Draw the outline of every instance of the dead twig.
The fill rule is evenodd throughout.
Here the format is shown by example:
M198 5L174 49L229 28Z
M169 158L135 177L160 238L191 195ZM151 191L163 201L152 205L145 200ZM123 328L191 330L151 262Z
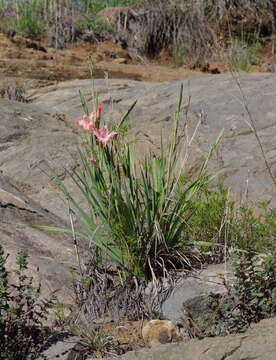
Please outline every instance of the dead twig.
M239 89L240 93L242 97L242 103L246 112L248 116L249 121L248 122L246 121L247 124L251 129L256 139L262 155L266 168L273 183L276 187L276 178L273 174L271 168L269 164L259 135L257 129L255 122L250 111L247 99L241 85L241 83L237 73L231 72L232 76L236 83Z

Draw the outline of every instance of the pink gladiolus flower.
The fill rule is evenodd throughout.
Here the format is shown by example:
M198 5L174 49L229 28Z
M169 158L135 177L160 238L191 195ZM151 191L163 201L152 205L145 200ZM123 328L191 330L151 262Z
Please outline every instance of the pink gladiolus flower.
M81 120L77 120L76 123L80 126L84 128L85 130L90 131L92 132L94 129L94 125L93 118L94 114L92 113L89 115L84 115L82 119Z
M84 128L82 129L89 131L89 132L93 132L95 128L99 126L100 118L101 118L102 106L100 103L98 106L97 113L93 112L89 115L84 115L82 119L81 120L77 120L76 123L80 126ZM95 125L93 120L95 116L96 120Z
M95 161L97 160L92 157L87 157L87 161L91 162L95 164L96 164L97 161Z
M113 131L109 132L107 127L105 124L103 127L98 129L96 128L94 128L93 133L98 140L99 142L103 144L103 146L106 146L108 141L114 136L118 134L118 132L117 131Z

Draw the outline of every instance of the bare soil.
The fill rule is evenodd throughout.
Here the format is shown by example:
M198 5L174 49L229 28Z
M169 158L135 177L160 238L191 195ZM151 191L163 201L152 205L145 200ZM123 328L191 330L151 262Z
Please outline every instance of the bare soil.
M110 41L102 43L91 43L85 42L73 45L63 50L57 50L48 46L44 43L30 40L20 36L8 36L0 32L0 89L7 86L20 86L26 89L30 89L42 87L54 84L63 81L77 79L85 79L90 78L90 74L88 66L88 57L92 57L95 68L94 76L97 78L105 78L130 79L140 81L157 82L170 81L183 79L197 73L217 73L224 72L229 70L227 66L221 62L209 64L205 69L198 69L192 70L182 66L177 67L172 64L172 60L168 52L162 51L155 61L149 62L126 50ZM271 62L271 45L269 44L262 50L262 64ZM251 71L269 71L268 67L263 65L253 66Z
M36 88L51 85L57 82L75 79L85 79L90 77L90 74L87 61L89 56L91 56L95 65L95 77L100 79L104 77L156 82L163 81L170 81L184 78L200 71L192 71L183 67L175 68L172 66L164 66L156 64L146 64L134 54L130 53L119 46L111 42L100 43L96 44L86 43L77 44L66 49L62 50L46 47L42 44L24 38L19 36L8 37L4 34L0 34L0 88L9 85L14 85L23 86L27 89Z

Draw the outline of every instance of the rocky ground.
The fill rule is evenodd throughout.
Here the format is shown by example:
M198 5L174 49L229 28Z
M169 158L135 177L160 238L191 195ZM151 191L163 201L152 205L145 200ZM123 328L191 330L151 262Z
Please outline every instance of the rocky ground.
M246 334L241 334L231 335L226 337L208 338L201 340L193 340L186 343L181 343L174 345L162 345L152 349L127 353L128 354L122 356L122 360L181 360L245 360L249 359L260 360L264 359L271 360L275 360L276 342L276 323L275 319L262 320L259 324L253 326ZM109 359L115 360L115 357Z
M113 44L81 44L69 49L57 51L19 37L8 38L0 33L0 88L23 86L26 90L27 104L0 98L0 223L1 243L11 255L8 260L10 265L14 264L16 251L24 245L30 252L30 271L33 275L38 265L41 272L36 276L42 283L43 295L48 296L53 291L59 289L60 299L69 306L73 298L69 269L76 266L76 252L70 236L42 231L32 225L68 226L68 212L63 200L59 199L49 176L49 169L53 166L72 189L70 181L66 176L65 168L74 168L77 163L77 130L74 121L82 116L78 93L80 89L88 98L92 95L87 64L87 56L92 55L96 65L96 78L104 78L96 81L100 101L103 105L103 117L109 120L117 120L137 98L138 103L130 119L133 126L132 135L146 142L146 149L156 143L161 128L166 134L171 128L172 122L170 116L175 107L180 84L184 83L184 114L181 120L182 126L187 120L191 131L201 121L197 139L189 151L192 166L188 165L189 171L195 171L208 146L224 127L224 134L219 150L215 155L211 168L225 168L218 181L231 185L235 199L270 200L275 205L276 193L252 130L248 125L248 118L237 83L230 74L208 75L180 68L143 63L133 55ZM246 335L233 336L226 339L210 339L167 347L162 347L150 352L126 354L124 359L171 359L216 360L275 359L275 320L263 321ZM276 130L275 85L276 75L271 73L261 74L241 74L240 80L259 133L269 165L276 175ZM128 343L130 350L144 345L140 332L141 324L124 324L120 331L123 343ZM107 324L111 332L119 329L113 324ZM192 101L187 109L188 98ZM139 148L145 150L145 143Z

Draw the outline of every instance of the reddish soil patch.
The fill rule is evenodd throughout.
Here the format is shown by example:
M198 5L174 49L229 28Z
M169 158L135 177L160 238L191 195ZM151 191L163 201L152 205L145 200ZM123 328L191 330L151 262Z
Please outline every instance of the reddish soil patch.
M131 79L141 81L159 82L183 79L196 73L212 73L214 74L227 71L228 67L221 63L209 63L205 69L195 70L188 69L183 66L177 67L173 65L171 57L167 51L162 51L156 60L146 64L144 60L111 41L107 42L94 44L86 42L74 45L63 50L57 50L35 41L29 40L19 36L14 36L8 37L4 34L0 34L0 89L8 85L17 86L22 86L26 89L42 87L53 84L57 82L75 79L88 79L90 76L87 60L91 55L95 68L95 78L102 78L107 77L121 79ZM271 53L271 43L261 50L262 64L273 61ZM270 70L268 66L252 66L252 71L266 71Z
M84 79L90 77L87 61L88 57L91 56L95 65L95 78L101 78L106 77L113 78L130 79L144 81L169 81L184 78L196 72L181 67L177 69L172 66L163 66L152 64L142 64L140 59L134 54L130 53L119 46L111 42L99 43L97 44L85 43L78 44L63 50L57 50L53 48L48 48L37 42L29 40L19 36L9 37L0 33L0 86L12 84L24 85L25 88L35 88L52 84L56 82L75 79Z

